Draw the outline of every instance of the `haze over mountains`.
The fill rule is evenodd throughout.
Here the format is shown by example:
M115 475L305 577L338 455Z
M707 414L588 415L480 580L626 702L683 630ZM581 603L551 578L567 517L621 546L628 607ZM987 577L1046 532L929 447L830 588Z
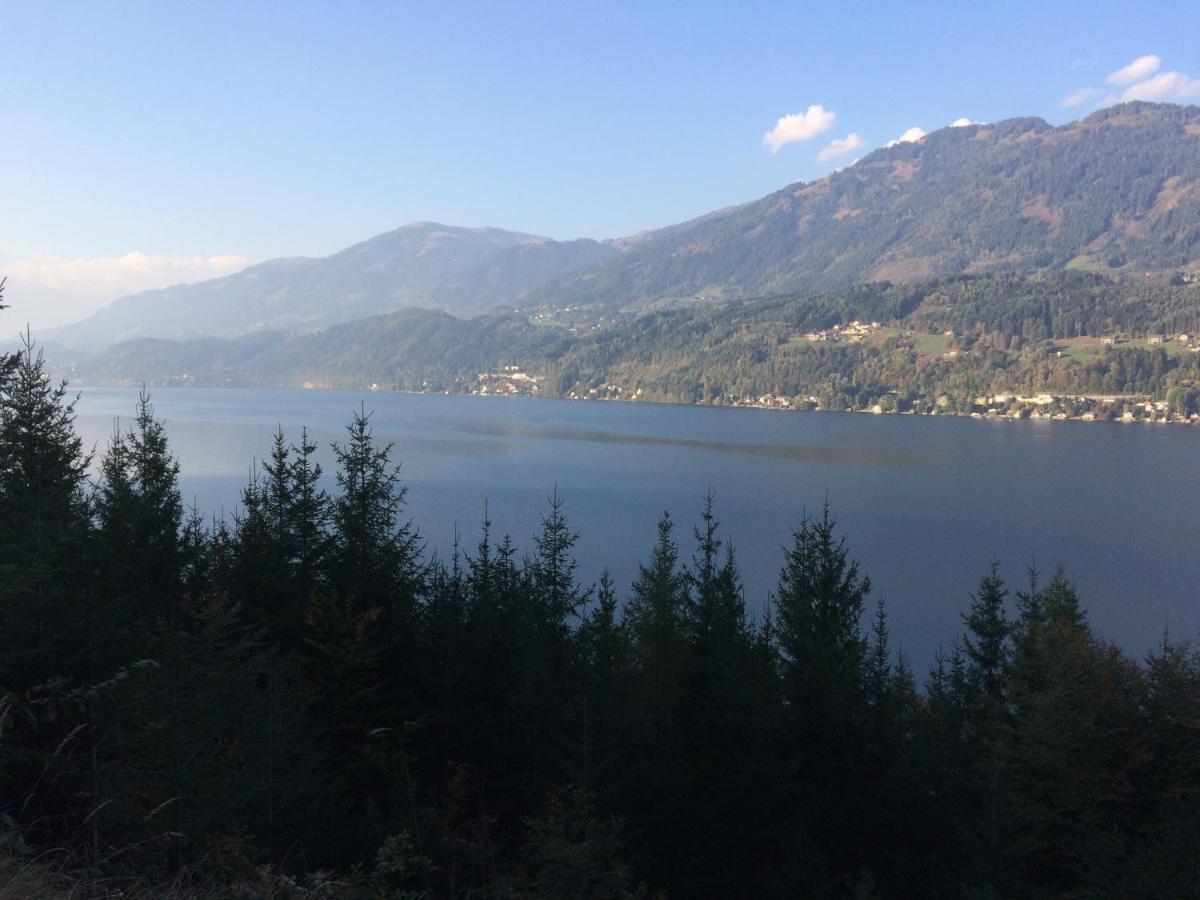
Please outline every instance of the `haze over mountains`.
M616 252L611 245L585 239L565 242L494 228L463 228L418 221L370 239L324 258L282 258L264 262L232 275L193 284L183 284L124 297L80 323L54 330L52 338L71 345L102 344L140 337L234 336L268 330L310 332L341 322L407 307L429 307L470 315L517 298L529 286L594 263Z
M696 297L721 300L836 289L867 281L913 281L944 274L1084 269L1115 274L1185 268L1200 263L1200 108L1128 102L1058 128L1034 117L942 129L919 140L877 150L851 166L815 182L794 184L768 196L670 227L615 241L559 241L492 228L470 229L416 222L321 259L275 259L223 278L124 297L88 319L44 335L53 342L92 348L133 338L232 337L270 331L313 332L347 321L419 306L467 317L499 306L524 307L581 305L633 311Z

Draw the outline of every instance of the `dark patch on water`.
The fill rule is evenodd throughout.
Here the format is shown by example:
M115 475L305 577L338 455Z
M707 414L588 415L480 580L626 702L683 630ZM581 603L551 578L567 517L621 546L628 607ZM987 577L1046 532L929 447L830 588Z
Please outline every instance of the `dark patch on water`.
M485 422L447 423L447 427L464 433L497 437L574 441L605 444L679 447L707 452L727 453L796 461L878 466L926 466L930 461L922 455L906 451L889 451L861 448L717 441L705 439L636 434L566 426L550 426L511 421L507 422Z

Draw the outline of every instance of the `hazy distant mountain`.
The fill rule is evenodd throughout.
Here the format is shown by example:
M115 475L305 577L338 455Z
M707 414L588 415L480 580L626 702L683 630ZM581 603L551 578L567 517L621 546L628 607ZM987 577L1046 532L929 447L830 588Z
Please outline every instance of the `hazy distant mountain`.
M470 229L420 221L378 236L324 258L288 258L271 260L223 278L139 293L118 300L82 322L49 332L49 338L70 345L98 345L143 337L176 338L238 335L267 330L313 331L341 322L412 306L426 306L467 316L514 300L529 287L617 253L611 245L586 239L565 242L492 228Z
M93 346L136 337L232 336L266 330L314 331L343 321L417 305L468 316L499 305L524 306L594 304L634 309L691 297L740 298L834 289L868 281L912 281L943 274L1078 268L1116 274L1190 266L1200 262L1200 108L1130 102L1055 129L1037 117L942 129L920 140L877 150L852 166L815 182L793 185L759 200L715 212L685 223L610 243L585 240L563 242L493 229L462 229L420 222L374 238L323 259L279 259L224 278L125 297L83 322L49 335L66 344Z
M529 299L576 303L619 301L631 306L690 296L745 297L836 288L871 280L912 280L940 274L1075 267L1106 271L1173 268L1200 262L1200 108L1129 102L1055 129L1039 118L1017 118L989 124L942 129L920 140L877 150L850 167L810 184L796 184L758 200L621 242L619 256L536 289Z
M1200 332L1200 282L1179 275L1112 279L1093 273L1062 271L1029 276L1005 274L940 277L916 283L875 283L829 292L714 304L690 304L642 313L547 323L511 309L464 320L439 311L410 309L354 321L309 334L262 333L232 339L140 340L120 344L65 365L63 355L49 354L58 372L86 383L172 385L364 388L462 392L481 387L480 373L503 373L512 366L538 378L541 395L632 396L688 402L722 402L730 396L839 394L837 407L875 401L887 392L934 397L947 390L970 400L982 392L1072 390L1111 394L1129 391L1164 393L1175 384L1195 395L1193 381L1200 382L1200 356L1185 342L1151 345L1147 336ZM808 334L857 321L874 324L848 340ZM1098 336L1124 334L1120 343L1107 347Z
M69 297L46 284L18 276L7 276L5 290L5 302L10 308L2 320L4 329L0 334L0 343L14 339L17 331L24 332L26 322L31 322L35 332L40 332L43 326L72 322L87 314L94 306L85 301ZM0 265L0 278L6 277Z

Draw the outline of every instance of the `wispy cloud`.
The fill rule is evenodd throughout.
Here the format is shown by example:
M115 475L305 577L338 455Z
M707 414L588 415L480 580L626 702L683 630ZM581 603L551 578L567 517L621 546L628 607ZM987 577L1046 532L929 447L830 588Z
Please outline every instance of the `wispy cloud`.
M782 146L790 143L809 140L829 130L836 120L836 113L826 109L820 104L809 105L805 112L780 117L774 127L763 135L762 143L776 154Z
M39 282L67 295L110 300L122 294L176 283L195 281L227 274L246 267L250 262L247 258L236 255L203 256L153 255L135 251L116 257L69 257L51 254L42 254L7 260L4 264L5 271L13 276Z
M969 126L975 124L979 124L965 117L960 117L951 123L950 127L956 128Z
M904 131L898 138L886 143L884 147L892 147L902 143L915 142L926 136L926 132L919 127L913 126Z
M1068 95L1061 100L1059 106L1065 108L1075 108L1097 99L1104 95L1104 91L1098 88L1092 87L1086 87L1077 90Z
M1191 78L1179 72L1171 71L1159 74L1131 85L1122 92L1120 99L1124 101L1139 100L1158 102L1175 101L1188 101L1200 98L1200 79Z
M1200 80L1178 71L1161 71L1162 59L1154 54L1147 54L1112 72L1106 77L1106 83L1117 90L1105 90L1092 86L1081 88L1066 96L1060 103L1060 107L1069 108L1090 105L1094 108L1106 107L1116 103L1138 100L1156 102L1190 102L1200 99Z
M834 139L817 154L817 161L822 162L846 155L863 146L864 141L858 133L852 132L842 138Z
M251 261L240 255L201 256L153 255L135 251L116 257L71 257L53 254L38 254L22 257L0 257L0 272L11 277L12 301L28 298L21 308L22 321L28 319L41 326L48 326L79 318L92 312L119 296L182 282L192 282L229 274L246 267Z
M1140 57L1127 65L1111 73L1106 80L1108 84L1116 86L1125 86L1144 80L1158 71L1161 66L1161 58L1154 54L1149 54Z

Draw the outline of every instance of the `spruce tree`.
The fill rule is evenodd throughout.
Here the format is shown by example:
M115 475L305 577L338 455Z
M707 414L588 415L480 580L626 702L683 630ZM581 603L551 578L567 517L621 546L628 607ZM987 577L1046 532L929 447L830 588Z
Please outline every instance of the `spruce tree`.
M860 629L864 603L872 587L850 555L826 503L819 517L806 517L794 532L792 546L787 550L775 600L774 628L782 666L784 703L780 750L792 768L788 780L794 791L784 805L792 810L784 823L788 836L810 860L803 869L792 874L789 889L809 892L827 889L828 879L852 878L867 860L857 839L870 812L871 802L861 791L868 783L865 749L870 722L867 686L867 642Z
M977 590L973 595L969 612L963 617L968 633L963 637L972 689L979 702L1002 703L1005 697L1004 670L1009 647L1010 628L1005 607L1008 591L999 575L999 563L993 560L988 574L982 578Z
M793 535L793 546L787 550L775 602L775 630L781 653L789 694L799 702L810 702L814 712L849 711L863 700L867 643L860 630L865 599L871 589L869 578L860 576L858 562L851 560L843 538L836 536L836 524L826 504L819 518L805 518Z
M90 459L74 429L75 399L68 399L66 382L55 384L48 374L42 352L27 335L8 378L0 382L0 609L5 617L0 632L0 684L19 691L58 675L82 678L87 672L86 638L89 528L85 480Z
M320 485L324 470L314 456L318 446L309 436L307 429L302 428L299 445L292 445L289 474L290 502L288 507L289 523L292 543L295 586L297 595L306 599L325 588L325 565L329 550L329 526L331 514L331 501L328 494Z
M1196 816L1200 805L1200 656L1187 642L1173 641L1165 633L1160 646L1147 657L1145 671L1146 715L1145 754L1139 765L1137 783L1140 789L1139 852L1130 869L1131 880L1156 881L1165 895L1192 896L1200 892L1200 819Z
M519 653L514 690L516 719L522 729L530 770L528 777L530 787L542 794L570 778L579 750L580 712L576 701L584 686L572 629L588 596L576 579L577 564L573 554L577 536L571 529L564 514L564 501L555 488L540 531L534 538L535 555L524 564L521 612L518 618L522 625L521 641L514 648Z
M674 524L668 514L664 513L657 525L657 540L649 566L639 563L639 573L625 612L633 638L648 723L656 734L670 730L682 687L683 670L687 652L686 621L689 599L687 574L678 568L678 552L673 536Z
M138 398L134 425L123 434L117 427L101 465L101 476L96 495L96 514L100 552L105 561L100 589L112 617L121 624L128 647L145 646L143 639L160 624L173 628L178 616L183 561L180 543L184 512L178 484L179 465L170 452L164 425L155 418L149 395L143 390Z
M407 489L401 484L399 468L391 465L392 444L380 446L374 441L369 414L360 409L347 428L347 442L333 445L338 464L337 481L339 492L332 504L333 537L329 561L331 589L337 599L359 614L378 608L386 619L394 620L398 627L411 627L420 573L419 538L410 522L402 519Z
M960 642L956 640L948 654L939 649L927 680L920 724L917 734L917 774L925 799L918 809L925 813L918 823L918 838L925 852L918 859L941 861L930 870L937 875L937 891L932 880L926 882L936 896L953 896L960 892L964 879L975 876L962 865L972 835L971 822L974 811L969 784L973 776L967 742L967 722L969 707L966 663Z
M642 850L641 860L647 867L640 873L652 885L669 885L682 876L687 864L680 826L686 814L690 790L685 769L679 764L683 752L682 711L688 650L687 636L688 582L686 573L680 570L672 520L665 512L657 526L657 539L649 565L642 564L625 611L633 642L634 664L630 757L623 774L621 789L623 807L627 809L632 839Z
M94 656L104 628L95 608L92 580L92 545L85 477L90 458L74 430L74 400L68 398L65 382L55 384L46 370L44 358L27 333L21 352L7 360L0 384L0 724L0 808L6 821L33 843L76 850L91 833L90 852L75 861L94 869L100 834L84 823L97 804L99 768L88 760L98 732L95 705L112 677L128 673L99 673Z
M1003 810L1003 870L996 880L999 887L1012 878L1041 893L1094 893L1106 891L1122 874L1122 860L1127 852L1127 823L1134 820L1129 788L1138 759L1137 734L1142 702L1137 671L1116 649L1095 640L1085 620L1075 587L1060 570L1047 586L1041 598L1042 618L1022 640L1035 645L1025 658L1039 661L1034 679L1015 667L1010 676L1011 726L1002 747L1007 803Z
M324 500L317 484L319 470L311 458L316 447L303 435L301 446L290 451L278 434L264 484L253 491L253 521L260 523L259 553L279 563L287 573L284 606L277 606L275 638L285 646L294 602L305 602L303 668L313 700L312 709L329 798L341 821L354 824L324 847L329 860L345 866L398 830L405 803L403 778L408 740L405 723L418 717L419 675L417 605L424 578L417 536L409 523L401 520L405 496L397 469L390 464L391 445L377 446L364 410L353 417L345 444L334 444L339 492L329 507L329 540L324 542ZM323 560L324 573L315 568Z
M969 611L962 617L968 630L963 638L968 691L967 744L972 763L971 787L975 812L971 818L976 869L984 883L994 886L1003 876L1003 825L1005 820L1009 774L1005 763L1002 742L1009 712L1005 704L1008 693L1008 659L1011 631L1006 611L1008 591L998 572L998 563L994 560L972 596Z
M464 826L486 835L497 821L507 828L515 827L545 799L545 783L532 778L528 739L532 732L528 714L532 699L521 695L530 687L528 660L531 653L530 583L516 563L516 550L508 534L495 542L486 504L482 532L474 554L466 559L466 660L463 689L465 719L462 734L463 754L460 765L442 769L455 790L469 782L486 795L486 810L482 797L472 810L460 809Z
M287 652L297 647L302 640L305 612L311 600L326 587L330 540L330 498L318 484L323 471L313 457L316 447L303 430L299 446L288 444L281 428L276 430L268 458L262 462L262 474L255 473L242 494L242 509L237 521L235 596L255 618L267 626L269 639Z
M423 689L423 702L432 713L428 732L428 745L434 764L442 765L459 755L462 725L465 718L465 685L471 663L468 654L468 603L465 565L456 530L449 562L435 558L430 564L426 601L421 608L421 662L420 673Z
M581 623L576 637L585 679L581 699L583 705L580 744L580 779L584 787L595 792L611 786L623 763L628 734L631 679L632 642L626 622L622 620L619 603L610 573L606 569L601 575L596 594L596 601Z
M681 866L675 880L676 889L688 894L731 895L762 892L764 885L756 881L762 869L764 842L776 786L771 782L770 708L775 700L774 673L767 658L761 654L745 610L744 597L733 546L720 537L711 489L704 498L700 525L693 529L695 548L687 574L689 588L686 624L688 648L684 666L680 719L681 738L688 750L679 761L692 801L691 815L682 816L676 826Z

